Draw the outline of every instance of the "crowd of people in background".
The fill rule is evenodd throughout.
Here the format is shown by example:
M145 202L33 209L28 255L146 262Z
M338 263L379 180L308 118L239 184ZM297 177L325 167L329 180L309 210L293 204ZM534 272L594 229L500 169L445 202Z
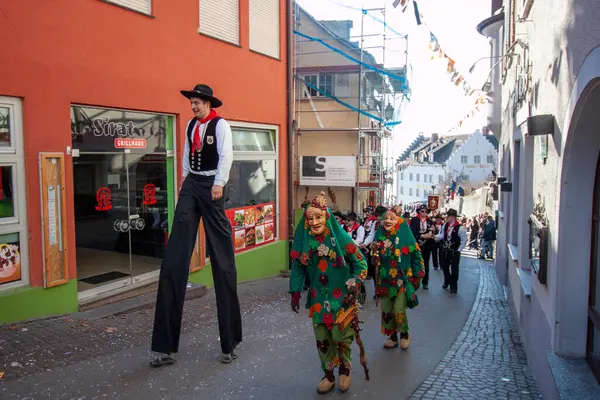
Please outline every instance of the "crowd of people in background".
M470 218L459 216L456 210L451 209L443 213L436 211L429 210L425 204L404 207L402 218L409 226L419 246L425 266L424 275L421 288L428 291L430 265L435 270L442 270L444 274L444 289L449 289L451 293L456 293L458 289L458 283L460 255L464 249L475 250L480 259L493 259L496 236L496 225L493 217L487 213L483 213ZM375 239L375 233L387 208L380 206L376 207L370 206L363 210L363 217L359 218L356 213L352 212L345 214L336 211L334 215L342 227L346 230L363 253L367 261L371 258L371 246ZM376 273L373 266L369 261L368 278L372 279ZM366 300L366 292L363 286L360 296L361 303Z

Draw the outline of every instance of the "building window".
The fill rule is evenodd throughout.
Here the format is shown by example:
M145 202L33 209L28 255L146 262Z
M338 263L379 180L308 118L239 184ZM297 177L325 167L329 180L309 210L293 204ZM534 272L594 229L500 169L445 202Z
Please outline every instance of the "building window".
M467 164L468 162L468 156L461 156L461 163L463 164Z
M409 173L409 181L413 181L413 173Z
M440 184L444 182L444 178L443 175L439 175L438 178L438 183Z
M402 171L400 174L400 180L404 180L404 174Z
M409 196L413 196L413 189L411 188L409 188Z
M490 164L495 164L495 159L493 155L488 155L487 158L487 163Z
M403 195L404 195L404 188L402 185L400 188L400 194Z
M418 172L416 175L416 181L419 182L420 182L420 175Z
M117 5L135 11L145 14L150 15L152 9L151 0L103 0L103 1Z
M420 189L418 188L416 188L416 197L419 197L420 195Z
M239 45L239 5L238 0L201 0L199 8L199 24L198 33L217 39L237 45Z
M429 183L433 183L433 178L434 180L433 174L430 174L429 177Z
M334 75L332 74L322 73L324 74L312 75L308 75L303 78L307 84L307 88L309 93L311 97L319 97L334 96ZM306 95L304 92L304 98Z
M335 96L339 98L346 98L351 97L351 93L350 76L349 74L335 74Z
M250 49L277 59L280 57L280 5L278 0L249 0L249 37Z
M474 163L477 164L481 164L481 156L477 155L475 155L474 158Z
M27 243L28 231L27 226L25 182L22 124L22 117L21 100L13 98L0 97L0 291L14 287L28 284L28 277L29 273Z

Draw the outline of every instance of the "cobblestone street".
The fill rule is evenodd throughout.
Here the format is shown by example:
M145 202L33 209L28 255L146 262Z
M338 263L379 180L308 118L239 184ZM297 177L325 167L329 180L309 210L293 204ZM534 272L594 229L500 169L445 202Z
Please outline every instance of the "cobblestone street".
M150 355L148 350L153 310L132 313L121 317L92 320L58 318L0 328L0 370L7 373L0 383L0 398L15 399L171 399L294 399L323 398L314 392L321 375L312 330L305 311L297 315L290 311L286 279L273 278L241 284L239 289L243 312L245 336L239 352L240 357L231 367L218 363L219 349L213 293L186 303L182 344L176 365L158 370L147 368ZM511 327L512 317L491 266L468 256L461 261L461 284L457 296L441 288L442 273L432 269L430 291L420 291L420 306L408 313L413 340L409 351L383 350L382 345L385 338L379 333L380 311L371 300L366 303L362 316L365 321L363 334L372 379L366 382L361 367L354 368L352 389L346 396L336 391L324 398L348 396L365 400L392 396L399 399L478 399L539 398L516 333ZM372 291L372 282L368 282L368 289Z
M410 400L425 399L536 399L540 398L538 386L530 370L520 339L519 334L514 326L512 313L504 296L503 288L496 278L494 266L490 263L479 259L481 265L480 284L476 300L468 319L455 343L433 372L413 395Z

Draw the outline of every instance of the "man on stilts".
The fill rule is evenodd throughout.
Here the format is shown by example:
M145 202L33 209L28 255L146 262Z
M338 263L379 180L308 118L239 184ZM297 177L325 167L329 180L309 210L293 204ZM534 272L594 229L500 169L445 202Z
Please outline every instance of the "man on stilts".
M229 124L214 111L223 104L207 85L199 84L192 91L180 91L189 100L195 117L188 122L183 157L183 180L175 213L172 229L161 266L151 350L163 354L150 363L156 367L175 363L170 354L178 352L183 310L191 256L194 249L200 220L204 221L208 251L210 257L216 297L222 358L222 363L231 363L237 356L234 351L242 339L241 313L237 292L237 273L235 265L231 225L225 215L223 189L228 180L233 158L232 135Z

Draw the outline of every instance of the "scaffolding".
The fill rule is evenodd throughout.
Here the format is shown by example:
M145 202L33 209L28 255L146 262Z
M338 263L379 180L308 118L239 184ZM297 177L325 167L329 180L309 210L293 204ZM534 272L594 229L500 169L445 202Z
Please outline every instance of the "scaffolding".
M352 36L348 33L353 26L352 21L317 21L295 2L294 13L294 91L295 95L294 110L296 130L294 148L295 167L297 179L295 183L295 198L300 185L299 175L300 167L300 141L303 133L314 132L329 136L334 132L348 132L356 135L356 151L352 155L356 157L356 177L350 209L360 214L366 205L391 204L394 199L392 186L393 162L390 149L391 145L393 112L409 94L408 79L408 37L400 38L406 40L405 53L405 66L398 68L386 68L386 42L399 38L388 38L386 34L387 28L386 8L362 9L360 35ZM380 13L383 19L382 30L378 33L365 33L365 16L369 13ZM350 89L342 93L337 86L337 81L349 81ZM380 65L368 50L377 49L382 52ZM316 37L309 36L316 25L327 34ZM306 43L320 43L320 48L310 48L307 52ZM365 46L367 38L376 45ZM357 61L356 65L348 64L348 59ZM356 121L352 122L352 113L356 114ZM342 54L340 48L351 54ZM345 113L344 117L334 118ZM339 126L342 120L346 125Z

